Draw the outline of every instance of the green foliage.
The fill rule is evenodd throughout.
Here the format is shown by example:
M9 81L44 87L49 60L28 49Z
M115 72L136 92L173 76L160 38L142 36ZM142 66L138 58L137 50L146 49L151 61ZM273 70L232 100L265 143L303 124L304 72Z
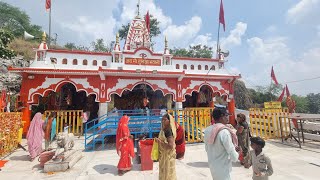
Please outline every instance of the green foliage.
M71 50L76 50L85 51L89 51L89 48L82 45L75 45L75 43L66 43L64 46L64 48Z
M162 33L161 32L159 26L160 22L155 18L151 15L150 16L150 36L151 40L152 38L157 36ZM126 39L129 29L130 25L130 23L126 24L128 25L121 25L123 26L119 29L118 34L119 32L119 36L121 40Z
M22 37L24 32L25 31L26 31L31 34L37 36L41 36L42 32L41 31L41 27L30 23L30 17L23 11L22 11L18 8L10 5L4 2L0 2L0 27L9 31L16 37Z
M296 104L296 107L295 112L300 113L308 113L309 109L308 108L308 100L307 98L302 96L292 95L292 99L295 100Z
M252 107L252 101L251 99L249 90L246 87L244 82L239 80L236 80L234 84L234 97L235 99L236 107L240 109L246 109L246 110Z
M205 46L205 45L203 46L199 44L200 45L190 46L189 45L189 49L181 48L175 48L172 50L170 50L170 52L173 56L184 57L204 58L212 58L213 50L212 52L212 47Z
M320 114L320 93L317 94L311 93L309 94L308 94L306 98L308 102L308 106L307 104L309 112L309 113L316 114Z
M11 49L8 48L8 44L14 39L14 36L9 32L5 30L1 29L0 30L0 58L6 59L10 59L15 56L15 52Z
M33 49L38 47L39 45L39 43L32 41L25 41L24 39L20 38L15 38L8 46L16 52L16 54L23 56L23 59L28 61L34 59L35 57L35 51Z
M93 48L93 51L96 52L106 52L108 48L107 47L105 44L103 39L97 39L97 40L92 42L91 44Z

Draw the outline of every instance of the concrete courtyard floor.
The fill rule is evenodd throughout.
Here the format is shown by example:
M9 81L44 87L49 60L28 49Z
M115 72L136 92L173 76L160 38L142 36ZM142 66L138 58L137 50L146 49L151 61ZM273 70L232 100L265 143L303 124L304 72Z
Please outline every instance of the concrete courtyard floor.
M28 152L18 149L13 153L4 159L9 160L0 171L0 180L29 180L46 179L53 180L57 179L70 180L84 180L107 179L116 180L120 179L141 180L157 180L159 171L158 167L158 163L154 163L153 171L140 171L140 165L134 162L133 170L122 176L117 176L117 165L119 158L114 149L114 144L108 144L107 150L100 150L92 152L83 152L83 158L71 169L65 172L49 173L43 173L42 169L39 167L37 159L32 162L29 161ZM320 151L318 146L314 147L301 149L281 144L279 141L267 141L264 151L268 154L272 161L274 173L269 179L278 180L313 180L320 179ZM177 180L193 180L212 179L208 166L206 153L202 142L195 144L188 144L186 150L185 159L176 161ZM241 167L239 163L233 163L232 179L237 180L244 180L251 179L252 173L252 169L246 169ZM83 137L79 139L76 138L76 144L75 149L83 149L84 145ZM22 145L26 147L26 142L24 139Z

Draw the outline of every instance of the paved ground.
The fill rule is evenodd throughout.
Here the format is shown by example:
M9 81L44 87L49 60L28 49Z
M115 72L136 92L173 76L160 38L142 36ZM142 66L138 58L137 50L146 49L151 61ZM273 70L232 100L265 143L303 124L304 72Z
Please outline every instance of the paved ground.
M28 153L20 149L4 159L10 160L2 169L0 173L0 180L27 180L48 179L53 180L57 179L70 180L119 179L142 180L154 180L158 179L158 163L154 163L153 171L140 171L140 165L136 164L133 165L133 170L121 177L117 176L117 165L119 158L114 149L113 145L108 145L108 150L89 152L83 152L83 157L72 169L65 172L55 173L51 174L45 173L39 168L37 160L32 162L28 161ZM320 154L319 147L306 149L301 149L284 145L274 141L268 141L265 150L270 157L274 168L274 175L269 179L276 180L315 180L320 178ZM176 163L178 179L185 180L197 180L212 179L208 166L206 154L203 143L198 144L191 144L187 145L185 159ZM241 180L251 179L252 170L241 167L239 163L233 164L232 179ZM76 149L83 149L83 140L79 139L76 143ZM25 140L23 144L25 145Z

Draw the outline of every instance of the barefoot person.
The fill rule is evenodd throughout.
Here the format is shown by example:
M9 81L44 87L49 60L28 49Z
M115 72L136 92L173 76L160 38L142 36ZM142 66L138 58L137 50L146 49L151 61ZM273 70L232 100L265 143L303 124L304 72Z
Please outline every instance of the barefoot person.
M133 139L132 141L133 136L130 133L129 127L128 126L129 118L127 115L123 115L119 121L119 122L116 134L116 147L117 153L120 157L120 159L117 167L118 169L118 174L121 176L125 173L131 170L132 166L131 160L135 155L134 150Z

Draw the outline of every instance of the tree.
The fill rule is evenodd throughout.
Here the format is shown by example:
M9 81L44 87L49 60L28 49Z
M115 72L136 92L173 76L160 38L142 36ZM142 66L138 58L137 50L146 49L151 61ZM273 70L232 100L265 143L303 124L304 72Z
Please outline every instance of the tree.
M316 94L313 93L309 94L308 94L306 98L307 98L308 102L308 107L309 113L315 114L319 114L320 112L320 93Z
M22 11L18 8L10 5L4 2L0 2L0 27L9 31L16 37L22 37L25 31L36 36L40 36L42 34L41 29L41 27L37 25L32 25L30 22L30 17L23 11Z
M308 113L309 109L308 111L308 100L307 98L302 96L292 95L292 99L296 102L296 107L295 112L298 113Z
M107 46L105 44L103 39L101 38L102 39L97 39L97 40L92 42L91 44L93 48L93 51L98 52L106 52L107 50Z
M236 107L240 109L246 109L246 110L252 107L252 101L251 99L249 90L246 87L244 82L240 80L236 80L234 83L234 95Z
M64 46L64 48L71 50L75 50L86 51L90 51L90 49L89 48L82 45L75 45L75 43L66 43Z
M15 52L11 49L8 48L8 44L14 39L14 36L9 32L5 30L1 29L0 30L0 58L6 59L10 59L15 56Z
M150 39L152 39L152 38L157 36L162 33L161 32L159 26L160 22L155 18L151 15L150 16ZM119 36L121 40L126 39L129 29L130 25L130 23L126 24L128 25L121 25L123 26L119 29L118 34L119 32Z
M213 54L212 48L205 45L203 46L199 44L200 45L190 46L189 45L189 49L181 48L175 48L172 50L170 50L170 52L173 56L184 57L204 58L212 58L212 52Z

